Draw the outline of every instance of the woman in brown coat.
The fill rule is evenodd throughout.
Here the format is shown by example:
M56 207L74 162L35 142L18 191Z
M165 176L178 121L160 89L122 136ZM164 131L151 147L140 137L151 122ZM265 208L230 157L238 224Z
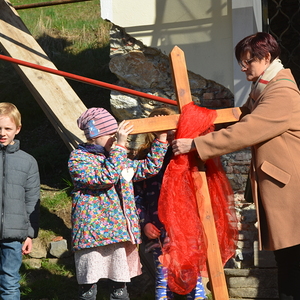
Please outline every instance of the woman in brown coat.
M178 139L173 142L173 151L175 155L197 150L202 161L251 146L252 152L252 159L250 171L252 190L257 211L260 249L273 250L278 268L278 279L280 299L300 299L300 154L300 95L299 90L289 69L284 69L279 59L280 49L276 41L269 33L258 33L245 38L238 43L235 49L235 55L248 81L252 81L252 88L248 99L244 106L249 109L250 113L246 115L237 123L228 127L193 139Z

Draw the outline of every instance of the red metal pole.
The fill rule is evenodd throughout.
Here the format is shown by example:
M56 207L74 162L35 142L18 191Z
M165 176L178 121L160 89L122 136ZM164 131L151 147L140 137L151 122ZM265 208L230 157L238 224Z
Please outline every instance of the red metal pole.
M77 81L87 83L93 85L100 86L107 89L119 91L120 92L129 94L161 102L173 105L177 105L177 102L173 100L157 96L152 95L145 93L122 87L107 83L100 81L77 75L70 73L65 72L31 63L21 60L2 55L0 55L0 59L13 63L36 69L46 72L61 76Z

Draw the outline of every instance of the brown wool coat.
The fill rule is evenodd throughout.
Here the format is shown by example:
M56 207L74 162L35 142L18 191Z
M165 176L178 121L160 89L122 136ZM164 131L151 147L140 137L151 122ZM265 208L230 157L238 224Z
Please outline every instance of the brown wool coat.
M210 158L239 150L251 146L252 152L251 175L252 188L257 211L260 249L271 250L276 250L300 244L300 94L289 69L283 69L269 83L256 101L248 100L244 106L249 108L251 113L243 117L239 122L224 129L196 138L195 143L198 152L202 160L206 160Z

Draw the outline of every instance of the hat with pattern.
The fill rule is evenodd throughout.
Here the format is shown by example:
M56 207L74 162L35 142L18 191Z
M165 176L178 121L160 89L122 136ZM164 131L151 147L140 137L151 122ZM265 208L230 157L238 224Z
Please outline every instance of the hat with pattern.
M95 108L95 107L87 110L78 118L77 123L79 128L84 131L86 138L89 139L96 138L100 136L112 134L116 132L118 128L118 125L116 120L106 109L102 108Z

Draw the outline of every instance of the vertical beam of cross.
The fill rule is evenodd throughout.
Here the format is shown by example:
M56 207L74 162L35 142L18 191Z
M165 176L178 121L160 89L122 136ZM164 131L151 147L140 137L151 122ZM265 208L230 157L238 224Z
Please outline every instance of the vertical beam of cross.
M198 168L203 182L200 193L203 197L204 201L197 196L197 200L200 218L203 224L208 243L207 252L207 264L210 281L212 288L212 292L215 300L225 300L229 298L223 267L215 223L210 197L204 165L203 163L199 163ZM173 77L175 89L180 110L185 105L192 101L188 76L185 61L184 53L179 47L174 47L170 54L170 57L172 65ZM202 208L200 214L200 203Z

